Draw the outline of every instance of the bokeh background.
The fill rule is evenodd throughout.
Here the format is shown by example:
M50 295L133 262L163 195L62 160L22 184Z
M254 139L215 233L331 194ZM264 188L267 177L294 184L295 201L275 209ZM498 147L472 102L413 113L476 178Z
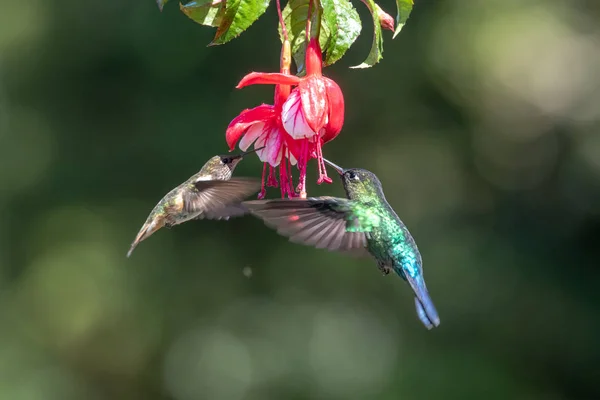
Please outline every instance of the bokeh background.
M291 244L253 218L189 223L155 234L126 259L125 252L150 210L162 195L197 171L211 155L226 152L224 128L242 109L272 101L272 87L233 88L248 71L276 71L279 49L274 5L243 36L224 46L207 47L215 30L194 24L169 3L161 15L153 1L1 0L0 15L0 400L125 399L129 400L408 399L510 399L527 400L600 399L600 133L600 2L589 0L474 0L418 1L408 24L394 42L386 31L384 61L370 70L350 70L369 52L372 26L363 4L355 3L363 19L363 33L348 55L325 72L340 84L346 97L346 121L342 134L325 147L325 155L345 167L362 166L379 174L389 200L414 235L422 252L428 286L441 316L442 326L429 332L417 321L409 288L395 274L383 278L373 262ZM314 160L310 165L309 195L343 195L339 182L317 187ZM235 174L260 176L261 165L254 156L242 163ZM387 0L380 5L393 15L396 4Z

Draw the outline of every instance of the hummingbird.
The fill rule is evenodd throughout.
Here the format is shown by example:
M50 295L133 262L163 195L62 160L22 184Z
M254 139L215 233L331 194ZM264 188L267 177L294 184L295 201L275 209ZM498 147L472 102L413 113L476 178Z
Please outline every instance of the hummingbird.
M440 319L428 292L424 279L421 256L415 241L405 225L387 202L380 181L374 173L364 169L344 169L325 159L323 160L336 170L341 178L347 198L323 197L262 200L242 202L252 214L263 220L267 226L274 228L281 235L296 243L359 255L370 255L376 259L379 270L385 275L393 271L409 284L414 293L417 316L428 330L440 325Z
M129 257L138 244L163 227L171 228L171 227L193 219L204 219L227 220L231 217L241 216L247 213L247 209L241 204L242 200L260 189L260 182L253 178L231 178L234 170L240 161L248 154L263 149L259 148L236 155L218 155L213 157L206 162L200 171L165 195L153 209L131 245L127 255Z

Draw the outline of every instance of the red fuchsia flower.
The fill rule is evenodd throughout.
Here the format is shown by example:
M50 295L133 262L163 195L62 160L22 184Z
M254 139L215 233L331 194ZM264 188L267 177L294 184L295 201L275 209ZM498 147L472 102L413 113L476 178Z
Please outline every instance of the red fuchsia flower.
M344 99L340 88L334 81L322 75L322 54L318 39L312 38L307 46L305 60L306 76L302 78L282 73L250 73L241 80L236 88L241 88L249 85L258 84L292 85L296 86L283 104L281 112L281 119L283 126L289 135L299 143L293 150L300 170L300 184L298 188L301 197L305 197L306 163L311 158L317 158L318 162L319 176L317 183L328 182L332 180L327 176L322 154L322 144L335 138L342 129L344 118Z
M229 125L226 132L226 142L232 151L238 142L241 150L246 151L253 143L255 149L264 147L256 152L259 158L263 163L262 186L258 198L262 199L266 196L265 183L267 164L269 172L266 184L271 187L277 187L278 183L275 174L275 169L279 166L279 180L282 196L295 197L291 173L291 166L297 163L296 155L299 151L298 144L283 128L281 116L282 107L290 93L291 89L290 85L276 85L275 91L274 105L263 104L255 108L242 111ZM288 41L282 48L282 74L289 73L290 53Z

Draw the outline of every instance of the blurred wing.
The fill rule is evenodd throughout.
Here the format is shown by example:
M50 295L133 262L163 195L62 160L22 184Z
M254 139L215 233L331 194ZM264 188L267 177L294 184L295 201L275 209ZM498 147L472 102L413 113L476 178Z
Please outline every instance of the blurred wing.
M223 220L227 220L231 218L242 216L249 212L247 208L241 205L230 205L232 206L227 206L220 209L207 211L194 219L206 219Z
M366 254L367 237L353 211L353 203L347 199L328 197L319 197L303 199L286 199L247 201L242 203L254 215L260 218L269 226L275 229L281 235L289 238L291 242L337 251L344 251L360 255Z
M258 192L260 188L260 182L253 178L233 178L227 181L219 180L214 180L198 181L194 183L196 190L187 192L184 196L184 207L185 211L191 214L200 214L194 219L229 219L229 218L243 215L249 211L240 203L247 197Z

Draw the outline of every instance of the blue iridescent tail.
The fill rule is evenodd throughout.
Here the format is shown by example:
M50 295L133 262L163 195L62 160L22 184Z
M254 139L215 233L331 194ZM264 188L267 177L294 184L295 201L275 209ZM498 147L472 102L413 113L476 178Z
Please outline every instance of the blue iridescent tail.
M423 279L409 280L408 280L415 294L415 305L418 317L428 330L438 326L440 323L440 319L436 309L430 297Z
M415 298L415 305L418 317L419 317L420 321L424 324L427 329L431 329L438 326L440 322L437 312L433 306L432 302L429 303L432 308L429 314L425 312L425 310L420 302L416 296ZM432 321L428 315L432 315Z

